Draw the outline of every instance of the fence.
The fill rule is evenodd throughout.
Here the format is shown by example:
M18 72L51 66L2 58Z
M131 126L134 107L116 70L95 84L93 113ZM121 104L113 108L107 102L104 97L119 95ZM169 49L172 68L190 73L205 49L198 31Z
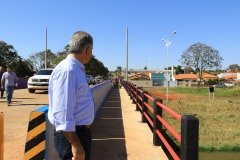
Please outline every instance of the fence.
M16 87L16 89L20 89L27 88L27 85L28 79L20 79L22 78L18 79L18 87Z
M182 116L176 113L167 107L162 103L162 99L158 98L154 98L149 95L147 91L144 91L142 87L138 87L135 85L127 81L123 81L123 85L131 99L132 99L132 102L136 104L136 110L141 112L142 116L142 122L148 123L152 127L153 133L153 144L157 146L161 145L167 149L171 155L175 160L198 160L198 147L199 125L199 120L195 117L191 115L184 115ZM163 112L164 111L179 121L181 126L181 135L173 129L162 116ZM171 139L176 139L180 144L180 154L175 151L173 143L170 142ZM170 138L166 133L167 130L174 138ZM150 100L153 104L153 108L148 104Z

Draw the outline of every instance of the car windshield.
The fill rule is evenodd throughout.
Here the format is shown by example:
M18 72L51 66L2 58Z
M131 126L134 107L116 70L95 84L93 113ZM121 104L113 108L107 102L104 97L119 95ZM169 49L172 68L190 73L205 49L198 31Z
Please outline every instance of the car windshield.
M40 70L35 74L38 75L51 75L51 74L53 70Z

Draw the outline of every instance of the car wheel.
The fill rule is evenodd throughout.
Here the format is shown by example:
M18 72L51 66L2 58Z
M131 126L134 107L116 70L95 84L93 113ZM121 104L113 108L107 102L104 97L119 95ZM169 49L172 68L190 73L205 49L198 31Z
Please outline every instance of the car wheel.
M28 89L29 93L34 93L35 91L35 89Z

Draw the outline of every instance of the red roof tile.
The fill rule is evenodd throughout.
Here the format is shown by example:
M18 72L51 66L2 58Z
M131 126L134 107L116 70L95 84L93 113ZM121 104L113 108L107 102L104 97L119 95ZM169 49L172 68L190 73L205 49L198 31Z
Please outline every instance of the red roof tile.
M203 72L202 77L204 80L208 79L212 79L217 78L219 77L211 74L205 73L204 74Z
M174 75L174 76L176 80L189 79L196 79L199 77L197 75L193 74L180 74L178 75Z
M237 73L234 73L231 75L221 77L227 79L232 78L236 79L237 77Z

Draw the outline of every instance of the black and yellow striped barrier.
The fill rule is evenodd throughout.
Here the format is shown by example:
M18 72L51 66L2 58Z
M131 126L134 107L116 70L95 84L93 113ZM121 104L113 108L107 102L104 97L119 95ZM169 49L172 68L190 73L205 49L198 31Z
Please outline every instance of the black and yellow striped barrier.
M4 113L2 112L0 112L0 160L3 160L4 158Z
M46 114L45 112L47 111L48 107L46 106L31 112L29 119L28 131L26 140L24 156L24 160L41 160L45 159L46 138Z

